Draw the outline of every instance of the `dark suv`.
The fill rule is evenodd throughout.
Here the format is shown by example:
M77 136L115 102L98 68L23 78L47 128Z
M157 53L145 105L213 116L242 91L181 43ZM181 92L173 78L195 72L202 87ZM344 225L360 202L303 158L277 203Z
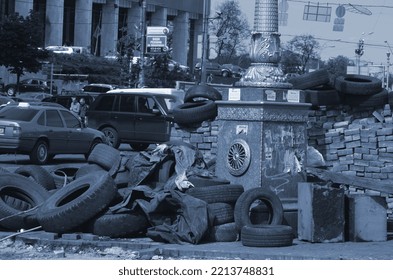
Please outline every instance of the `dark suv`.
M88 122L90 127L100 130L105 134L110 145L116 148L122 143L129 143L134 150L144 150L151 144L156 144L165 142L169 140L173 119L171 112L173 108L181 103L183 91L171 89L154 89L143 88L139 89L119 89L100 94L91 105L87 113Z

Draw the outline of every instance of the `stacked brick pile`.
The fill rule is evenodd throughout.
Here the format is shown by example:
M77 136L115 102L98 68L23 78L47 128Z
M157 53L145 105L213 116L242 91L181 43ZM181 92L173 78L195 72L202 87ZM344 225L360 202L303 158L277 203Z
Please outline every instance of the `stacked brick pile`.
M217 152L217 147L219 126L218 121L205 121L200 124L198 124L187 126L180 126L175 123L172 129L171 134L171 140L174 141L179 140L184 142L189 143L198 148L198 149L203 155L205 160L208 161L216 158Z
M348 108L344 108L332 110L320 110L311 112L309 127L309 144L317 149L322 153L329 169L346 174L378 179L393 179L393 123L392 112L388 103L383 109L366 111L352 111Z

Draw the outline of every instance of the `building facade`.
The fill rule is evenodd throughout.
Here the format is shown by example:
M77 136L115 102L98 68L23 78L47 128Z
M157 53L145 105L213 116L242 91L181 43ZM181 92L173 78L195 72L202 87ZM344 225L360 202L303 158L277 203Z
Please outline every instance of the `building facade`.
M0 5L0 17L16 12L23 16L28 15L31 10L40 13L45 24L45 37L43 41L43 47L55 45L68 45L86 47L94 54L102 56L114 54L118 51L118 40L128 35L138 37L141 33L142 12L141 1L137 0L1 0ZM203 24L203 0L146 0L146 26L168 26L173 33L171 45L173 59L183 64L193 65L197 59L198 37L202 34Z

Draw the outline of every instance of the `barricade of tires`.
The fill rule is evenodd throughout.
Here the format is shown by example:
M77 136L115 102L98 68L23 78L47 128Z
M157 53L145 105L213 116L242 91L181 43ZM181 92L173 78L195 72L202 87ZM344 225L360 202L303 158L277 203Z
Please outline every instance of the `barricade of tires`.
M208 120L214 120L217 115L217 106L214 102L223 98L219 91L210 86L206 85L196 85L187 90L184 97L184 103L180 105L173 109L173 117L175 122L180 125L185 126L192 124L199 123Z
M126 192L128 169L122 169L122 158L118 150L103 144L98 144L88 158L88 163L77 169L72 169L70 165L61 166L55 169L47 170L40 166L24 166L17 169L12 173L0 167L0 228L9 231L17 231L21 229L29 229L41 226L44 231L58 233L85 232L113 238L142 236L151 225L142 210L135 210L115 212L111 211L111 207L117 205L124 200ZM231 242L240 240L244 246L262 247L275 246L288 246L292 244L293 236L292 229L281 224L283 219L283 210L279 198L272 192L263 188L257 188L245 191L242 185L234 184L223 178L211 177L201 177L193 174L187 179L195 186L183 192L207 203L208 221L209 226L204 239L205 242ZM159 165L153 179L158 183L164 184L175 172L175 161L170 158ZM257 217L261 212L267 213L266 219ZM263 211L258 205L262 204L266 206Z

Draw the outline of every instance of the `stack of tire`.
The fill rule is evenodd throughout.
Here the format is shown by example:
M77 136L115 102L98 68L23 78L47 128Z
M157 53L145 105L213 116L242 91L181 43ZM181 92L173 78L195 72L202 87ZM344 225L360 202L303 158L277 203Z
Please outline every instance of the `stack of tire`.
M217 115L217 106L215 103L215 101L223 99L221 93L214 88L208 85L202 84L191 87L191 88L186 91L184 98L184 103L180 105L173 109L174 122L182 126L187 126L193 124L197 124L209 120L214 120Z
M388 92L386 89L382 88L382 81L379 79L371 76L351 74L336 77L334 86L337 91L343 96L343 103L352 107L355 108L381 107L382 106L389 103Z
M211 177L207 178L194 175L189 177L188 180L195 186L185 191L186 194L202 200L206 202L208 209L209 229L206 235L205 242L232 242L238 240L238 233L234 221L234 208L237 200L244 191L243 185L232 184L226 179L215 177Z
M313 107L324 106L334 106L342 104L342 97L339 91L336 90L330 81L330 75L326 69L320 69L315 71L307 73L288 79L288 82L292 84L294 89L304 90L305 94L305 103L311 103Z
M235 205L234 213L235 213L234 217L236 229L240 234L242 245L250 247L276 247L291 246L293 243L294 235L292 227L282 224L283 220L283 208L280 200L276 194L268 189L261 187L246 190L238 199ZM262 214L261 207L266 211L266 219L255 217Z

